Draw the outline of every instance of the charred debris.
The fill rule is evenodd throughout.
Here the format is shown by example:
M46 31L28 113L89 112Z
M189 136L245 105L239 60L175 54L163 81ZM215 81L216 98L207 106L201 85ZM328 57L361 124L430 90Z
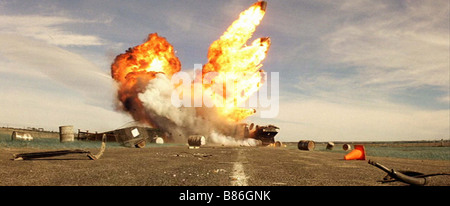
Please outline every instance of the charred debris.
M116 142L125 147L130 147L141 148L145 147L146 143L154 143L161 144L173 141L170 134L160 129L142 126L131 126L101 133L85 131L78 130L77 140L96 141L101 141L103 136L105 136L107 142ZM261 126L259 125L242 123L237 125L227 135L231 136L238 140L243 139L252 138L259 141L261 146L275 145L278 141L275 141L275 137L278 133L279 127L272 125ZM195 135L199 136L199 134L191 134Z
M70 150L61 150L47 151L41 152L21 153L13 154L13 160L29 160L41 158L45 158L61 156L72 154L87 154L87 157L91 160L98 160L103 154L106 148L106 136L104 133L102 136L101 142L102 141L101 147L97 154L94 154L87 150L78 149Z

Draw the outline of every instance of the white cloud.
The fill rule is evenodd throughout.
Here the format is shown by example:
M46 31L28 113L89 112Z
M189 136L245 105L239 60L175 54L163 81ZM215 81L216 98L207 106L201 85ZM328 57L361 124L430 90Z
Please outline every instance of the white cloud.
M369 140L380 141L419 140L428 139L432 140L445 138L446 139L450 138L449 117L449 110L439 110L435 111L427 110L420 110L416 108L402 105L388 103L364 104L357 102L348 102L347 104L337 103L332 103L315 99L302 100L296 99L285 100L280 103L280 113L276 119L270 120L265 119L261 120L257 118L255 122L265 124L274 124L280 127L280 131L277 137L278 140L285 141L298 141L302 139L309 139L317 141L365 141Z
M359 83L366 85L381 85L396 88L415 87L425 85L431 85L441 87L447 91L449 86L449 64L450 48L448 24L449 18L449 12L448 1L418 2L406 3L403 8L395 10L381 2L365 2L346 4L341 7L343 13L351 12L355 16L364 14L368 16L355 20L345 22L332 33L322 37L329 53L331 62L340 63L358 67L359 77Z
M320 1L288 4L275 3L280 15L270 15L273 8L269 2L268 13L264 21L268 23L273 32L280 32L282 37L290 38L290 42L275 39L268 58L281 57L277 67L282 67L286 60L297 68L286 68L286 73L291 74L288 82L299 80L297 84L284 85L284 88L292 86L297 89L288 94L286 90L280 91L284 96L280 101L280 113L275 119L259 119L256 114L247 121L262 124L274 124L280 127L280 133L276 136L282 141L297 141L301 139L311 139L319 141L356 140L375 140L388 141L393 140L449 139L450 110L443 108L442 103L448 102L449 78L449 1L364 1ZM399 103L394 101L395 97L406 95L416 89L423 89L419 92L432 91L441 98L434 99L422 94L416 94L419 101L434 102L432 108L409 100ZM284 44L276 50L278 44Z
M112 92L113 82L110 76L105 72L90 62L79 55L46 43L28 38L15 35L0 34L0 52L8 61L9 67L2 66L1 71L12 73L20 73L23 75L30 75L27 73L37 71L49 77L54 81L64 86L75 90L85 95L93 100L100 99L107 99ZM16 68L13 71L11 67Z
M41 41L15 35L0 34L0 73L2 73L0 85L2 92L1 111L0 122L9 123L45 124L44 127L55 126L62 124L71 124L80 125L81 129L106 129L114 125L121 126L127 118L115 111L113 107L115 88L114 82L110 76L90 62L79 55Z
M75 130L77 129L95 131L107 131L115 129L130 121L130 116L111 110L87 104L86 105L83 99L76 96L64 95L58 94L51 91L45 91L33 88L21 88L17 90L2 91L2 98L0 102L0 114L1 112L0 123L3 125L16 125L19 127L25 126L36 127L42 127L46 129L57 131L59 126L66 125L73 125Z
M72 31L63 28L63 26L67 26L71 24L80 23L102 23L100 22L83 20L57 16L22 15L12 16L0 15L0 30L4 33L11 33L34 38L54 45L65 46L96 46L104 44L104 40L96 36L92 35L77 34Z
M445 94L447 95L444 95L438 98L437 100L441 102L449 104L450 107L450 94Z

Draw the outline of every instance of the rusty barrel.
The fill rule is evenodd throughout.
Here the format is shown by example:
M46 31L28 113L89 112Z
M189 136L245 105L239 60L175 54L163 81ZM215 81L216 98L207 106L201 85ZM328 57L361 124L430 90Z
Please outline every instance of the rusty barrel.
M161 137L155 137L154 140L156 144L164 144L164 139Z
M335 144L332 142L328 142L326 148L328 150L332 150L333 149Z
M13 132L11 136L11 140L19 140L32 141L33 139L33 138L29 133L14 131Z
M314 150L315 146L315 142L310 140L300 140L298 143L298 149L301 150L306 150L310 151Z
M349 144L344 144L343 146L343 150L346 151L351 149L351 145Z
M198 147L206 144L206 140L204 136L200 135L192 135L188 137L188 142L189 146L194 146Z
M274 147L281 147L282 146L282 142L280 141L276 141L274 145L276 146Z
M73 142L74 140L74 133L72 124L67 126L60 126L59 128L60 138L60 142Z

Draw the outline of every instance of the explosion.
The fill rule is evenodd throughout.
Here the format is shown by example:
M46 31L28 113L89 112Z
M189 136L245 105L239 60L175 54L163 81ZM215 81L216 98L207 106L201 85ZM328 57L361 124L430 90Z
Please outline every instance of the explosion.
M250 46L246 44L263 18L265 13L266 2L257 2L240 14L238 18L219 39L212 43L208 52L208 62L203 66L200 78L191 82L192 88L196 84L201 84L200 91L192 91L201 93L203 98L202 102L209 101L215 106L211 108L177 107L171 104L171 94L179 88L171 83L172 76L181 70L181 64L175 53L173 46L164 38L155 33L149 35L145 43L129 49L124 53L117 56L111 66L111 76L118 84L118 108L131 114L135 120L166 131L173 141L185 141L187 136L191 134L212 134L233 135L231 131L235 130L234 126L249 116L255 113L254 109L242 108L238 106L248 100L251 95L256 92L264 82L264 77L260 68L270 46L270 39L267 37L255 39ZM220 82L232 82L232 84L216 84Z
M146 123L152 126L156 126L146 111L143 106L142 101L138 99L138 94L144 92L146 87L150 80L154 79L157 73L165 74L169 78L175 73L181 71L181 64L176 56L172 45L167 42L165 38L160 37L155 33L149 35L146 42L133 48L129 48L126 53L118 55L115 59L111 67L111 76L119 83L118 96L119 100L123 105L122 109L129 112L135 120Z
M268 37L256 39L249 47L244 44L251 38L256 28L260 23L265 13L265 2L257 2L248 9L240 14L239 19L234 22L221 37L210 46L208 53L208 63L204 65L202 72L204 82L207 73L216 72L219 74L206 81L211 82L225 80L234 82L234 88L229 91L233 94L220 93L223 98L214 98L217 105L221 99L225 100L224 106L219 111L220 115L237 122L244 119L254 113L254 109L243 109L236 106L246 101L251 95L257 91L263 82L263 78L261 74L262 70L258 70L263 66L260 63L264 60L270 45L270 40ZM210 84L203 84L206 90L210 88ZM226 91L226 87L222 89Z

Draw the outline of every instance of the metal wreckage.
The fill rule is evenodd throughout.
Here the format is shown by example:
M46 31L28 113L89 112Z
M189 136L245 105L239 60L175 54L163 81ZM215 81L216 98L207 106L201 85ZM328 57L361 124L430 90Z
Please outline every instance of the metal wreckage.
M171 142L170 134L160 129L141 126L132 126L102 133L89 133L88 131L84 132L79 130L77 138L79 140L84 140L97 141L101 140L104 135L107 141L114 142L114 141L125 147L144 148L147 142L161 144L165 142ZM234 130L230 131L228 135L238 140L251 138L257 140L257 146L267 146L269 145L280 146L282 142L275 141L275 137L278 133L279 127L270 124L265 126L255 125L253 122L249 125L245 123L235 124ZM191 137L202 136L197 134L192 134Z

